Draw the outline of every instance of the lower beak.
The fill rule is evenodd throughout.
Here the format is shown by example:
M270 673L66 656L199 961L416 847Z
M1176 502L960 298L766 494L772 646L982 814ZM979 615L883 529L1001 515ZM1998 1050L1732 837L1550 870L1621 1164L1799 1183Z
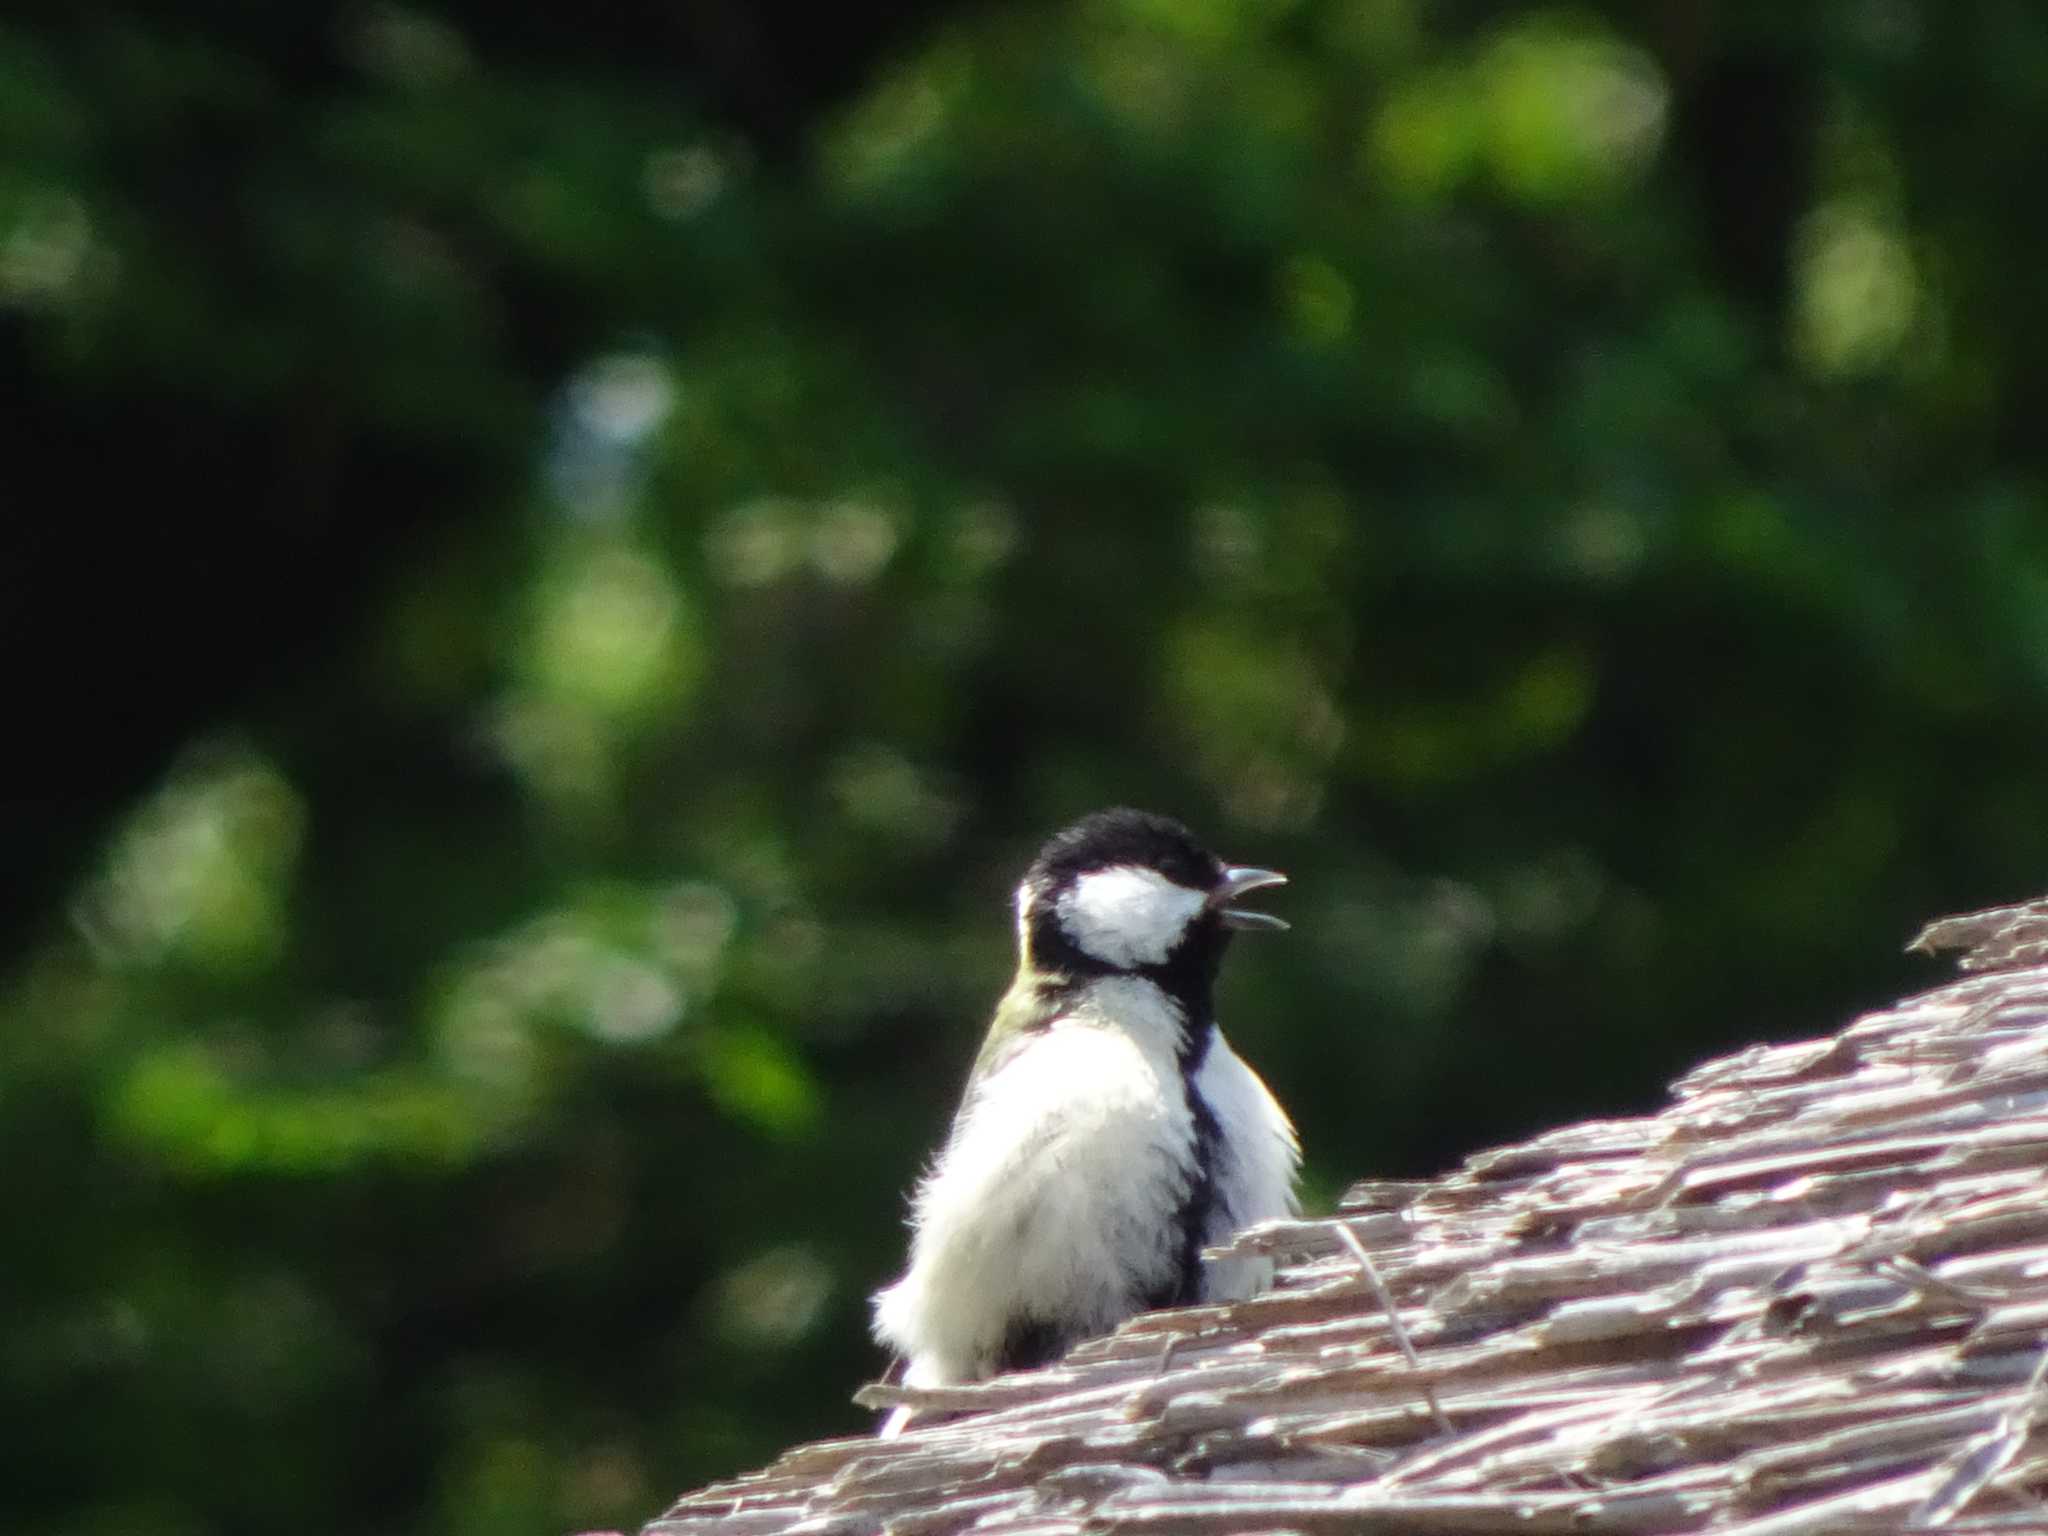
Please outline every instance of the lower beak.
M1227 867L1207 900L1209 908L1216 912L1225 926L1238 929L1286 930L1289 926L1285 921L1268 913L1231 906L1236 899L1259 889L1287 884L1287 876L1276 871L1252 867Z

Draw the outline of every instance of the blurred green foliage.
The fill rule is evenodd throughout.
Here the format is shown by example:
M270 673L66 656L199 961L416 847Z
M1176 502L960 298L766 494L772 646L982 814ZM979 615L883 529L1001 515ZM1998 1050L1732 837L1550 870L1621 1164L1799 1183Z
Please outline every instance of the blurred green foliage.
M0 23L0 306L51 407L88 419L109 392L239 419L283 401L312 465L338 441L453 447L471 470L349 623L281 689L208 724L114 826L5 980L0 1123L16 1235L0 1277L0 1480L12 1532L537 1532L637 1521L678 1488L863 1419L846 1394L876 1369L862 1300L899 1258L901 1203L1008 971L1007 887L1042 834L1085 809L1125 800L1182 813L1229 856L1288 868L1291 935L1233 957L1225 1016L1303 1126L1315 1198L1578 1114L1628 1112L1711 1048L1824 1029L1917 974L1890 956L1919 917L2048 885L2039 792L2048 700L2048 555L2037 395L2048 17L2030 5L1830 0L1809 7L1433 4L1420 0L1082 0L961 12L889 57L775 157L621 56L495 57L456 14L380 5L341 14L310 71L241 12L186 22L141 13ZM196 481L131 514L206 518Z

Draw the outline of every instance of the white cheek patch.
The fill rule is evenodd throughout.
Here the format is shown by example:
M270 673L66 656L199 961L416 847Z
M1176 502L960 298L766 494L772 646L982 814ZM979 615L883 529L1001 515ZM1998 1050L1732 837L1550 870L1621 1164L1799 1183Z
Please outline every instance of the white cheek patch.
M1110 966L1125 968L1162 963L1207 901L1206 893L1181 886L1154 870L1135 866L1118 866L1080 876L1058 900L1057 911L1063 929L1083 952Z

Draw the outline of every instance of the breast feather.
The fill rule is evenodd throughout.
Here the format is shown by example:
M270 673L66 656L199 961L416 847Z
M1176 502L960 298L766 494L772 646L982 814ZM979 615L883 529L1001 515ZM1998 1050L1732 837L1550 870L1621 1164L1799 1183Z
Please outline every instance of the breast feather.
M1192 1131L1176 1067L1123 1030L1102 1027L1084 1015L1060 1019L1027 1041L975 1086L936 1165L915 1198L911 1263L902 1280L877 1296L876 1334L908 1359L908 1380L935 1385L984 1375L1008 1328L1021 1316L1048 1315L1075 1322L1077 1337L1113 1326L1173 1263L1170 1225L1162 1219L1188 1178Z
M1248 1226L1298 1213L1297 1179L1300 1157L1298 1140L1291 1121L1260 1077L1233 1051L1219 1030L1195 1079L1195 1087L1217 1117L1222 1165L1217 1171L1218 1206L1208 1237L1215 1244ZM1205 1278L1205 1294L1212 1300L1243 1299L1270 1282L1271 1264L1253 1259L1210 1262Z

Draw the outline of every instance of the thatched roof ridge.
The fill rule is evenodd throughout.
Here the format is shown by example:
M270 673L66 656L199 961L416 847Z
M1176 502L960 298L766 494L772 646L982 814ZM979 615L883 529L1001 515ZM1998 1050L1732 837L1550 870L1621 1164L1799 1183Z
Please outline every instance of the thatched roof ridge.
M1332 1218L1259 1229L1238 1242L1285 1260L1274 1290L1236 1306L1147 1313L1053 1368L956 1391L872 1394L974 1411L896 1440L848 1439L798 1447L761 1472L685 1496L647 1535L772 1533L1173 1531L1740 1532L1744 1536L1915 1529L2048 1531L2048 1153L2047 903L1936 924L1922 941L1971 948L1975 975L1859 1019L1832 1038L1748 1050L1688 1073L1658 1116L1580 1124L1484 1155L1436 1181L1357 1185ZM1375 1274L1397 1311L1414 1363L1375 1290Z

